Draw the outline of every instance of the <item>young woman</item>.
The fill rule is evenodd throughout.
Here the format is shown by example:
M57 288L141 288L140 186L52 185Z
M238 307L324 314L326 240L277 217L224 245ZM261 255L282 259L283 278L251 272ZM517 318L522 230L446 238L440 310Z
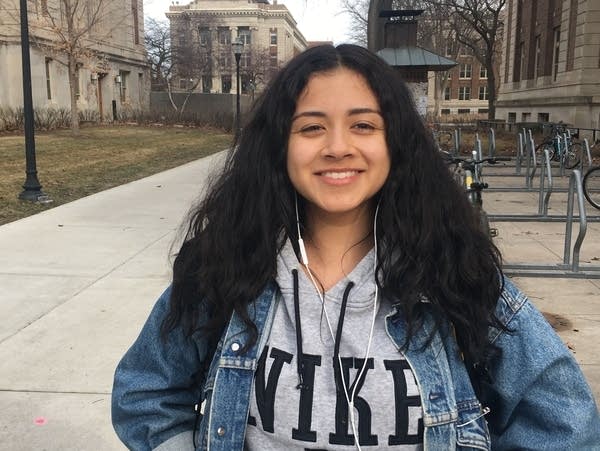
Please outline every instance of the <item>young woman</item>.
M118 435L132 449L186 450L377 449L591 449L600 447L600 421L594 399L572 355L522 293L502 276L500 255L488 237L483 234L463 192L455 184L416 111L407 88L389 65L357 45L317 46L295 57L276 77L257 104L224 169L193 216L187 236L174 264L173 283L158 301L140 335L117 367L113 393L113 422Z

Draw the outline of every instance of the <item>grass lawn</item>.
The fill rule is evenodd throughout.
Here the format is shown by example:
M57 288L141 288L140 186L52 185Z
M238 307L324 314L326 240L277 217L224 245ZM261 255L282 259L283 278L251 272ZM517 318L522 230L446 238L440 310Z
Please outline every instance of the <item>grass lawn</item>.
M126 126L96 126L82 128L79 136L73 136L69 129L36 134L36 154L38 177L43 190L54 202L45 205L19 200L18 196L23 190L22 186L25 180L25 160L24 137L20 135L0 135L0 224L4 224L77 199L94 193L166 170L225 149L231 144L231 135L219 130L191 128Z

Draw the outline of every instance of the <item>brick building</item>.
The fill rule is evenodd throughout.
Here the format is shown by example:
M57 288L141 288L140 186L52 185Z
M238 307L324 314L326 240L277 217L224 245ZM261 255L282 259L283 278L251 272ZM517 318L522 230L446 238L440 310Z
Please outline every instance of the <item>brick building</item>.
M500 72L501 79L500 94L497 103L497 118L513 122L556 122L561 121L584 128L598 128L600 124L600 0L507 0L502 64Z
M436 94L440 96L437 103L434 99L435 93L435 73L429 73L429 85L428 92L430 96L428 114L439 114L443 116L459 114L488 115L488 101L487 70L472 54L468 48L462 47L457 51L451 48L457 43L450 42L445 54L449 55L457 54L455 59L459 64L448 71L448 78L442 92ZM437 112L432 109L437 105Z

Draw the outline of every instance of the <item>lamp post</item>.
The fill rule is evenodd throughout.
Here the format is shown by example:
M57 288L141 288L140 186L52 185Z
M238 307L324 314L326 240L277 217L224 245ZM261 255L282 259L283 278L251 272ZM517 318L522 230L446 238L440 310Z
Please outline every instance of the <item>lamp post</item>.
M235 133L237 137L240 132L240 116L241 112L240 103L240 60L244 45L242 40L238 36L232 43L232 49L235 56L236 64L236 106L235 129Z
M19 195L19 199L37 202L49 202L48 198L42 191L37 175L35 148L33 108L31 74L30 51L28 21L27 0L20 0L20 18L22 58L23 97L24 117L25 150L26 156L26 179L23 186L23 190Z

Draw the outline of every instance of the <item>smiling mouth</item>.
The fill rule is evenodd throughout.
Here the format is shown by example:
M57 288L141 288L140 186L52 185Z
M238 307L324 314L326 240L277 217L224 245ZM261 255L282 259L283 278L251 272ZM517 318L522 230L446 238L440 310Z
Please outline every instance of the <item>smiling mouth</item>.
M334 179L343 179L352 177L358 174L360 172L356 170L350 170L352 171L335 172L329 171L320 173L321 176Z

